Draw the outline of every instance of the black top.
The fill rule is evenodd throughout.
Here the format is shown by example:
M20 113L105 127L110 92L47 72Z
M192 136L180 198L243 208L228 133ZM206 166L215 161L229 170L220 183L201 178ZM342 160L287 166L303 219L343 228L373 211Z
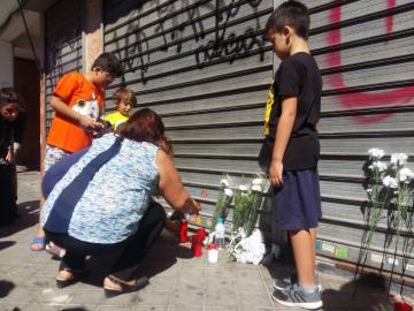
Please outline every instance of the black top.
M18 117L12 122L8 121L4 119L0 116L0 158L5 158L8 152L10 146L15 142L22 143L25 120L25 116L21 112Z
M320 150L318 134L316 129L316 125L320 118L322 83L320 72L316 62L312 56L303 52L301 52L293 55L281 63L276 73L274 85L275 102L272 107L269 121L270 137L274 140L279 119L282 111L281 106L281 100L283 96L297 97L298 101L297 114L290 140L284 155L283 164L285 170L301 170L305 169L316 168L319 157Z

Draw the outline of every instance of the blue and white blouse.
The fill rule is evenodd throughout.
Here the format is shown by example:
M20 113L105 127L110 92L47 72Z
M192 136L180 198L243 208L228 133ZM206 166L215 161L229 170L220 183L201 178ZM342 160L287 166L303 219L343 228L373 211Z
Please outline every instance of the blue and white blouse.
M108 134L98 139L94 140L92 146L75 162L54 186L47 199L41 213L41 222L45 229L53 232L66 234L79 240L92 243L110 244L120 242L126 239L137 231L140 220L147 210L151 196L157 191L158 177L158 171L156 165L156 158L158 147L150 143L123 139L118 153L101 167L87 185L83 194L68 215L60 215L54 203L62 192L96 156L108 149L115 143L116 135ZM52 229L48 228L48 223L53 223L53 219L48 217L62 218L68 223L61 227L68 229L56 230L56 226Z

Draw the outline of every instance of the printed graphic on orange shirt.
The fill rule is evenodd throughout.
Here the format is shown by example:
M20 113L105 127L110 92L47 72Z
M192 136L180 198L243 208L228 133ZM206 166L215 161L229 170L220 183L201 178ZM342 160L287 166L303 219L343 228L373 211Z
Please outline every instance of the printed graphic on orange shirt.
M91 118L95 120L97 120L99 116L99 106L98 101L95 94L93 92L92 96L92 100L87 101L83 99L78 100L72 107L73 110L77 112L83 116L86 116Z

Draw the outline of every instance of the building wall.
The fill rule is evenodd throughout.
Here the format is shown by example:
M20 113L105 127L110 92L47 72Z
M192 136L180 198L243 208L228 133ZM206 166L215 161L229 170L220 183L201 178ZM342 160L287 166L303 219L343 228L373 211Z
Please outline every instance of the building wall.
M207 225L214 210L219 188L219 181L225 173L230 173L235 185L242 182L243 176L251 177L260 172L256 159L262 132L263 105L273 74L273 55L263 36L263 28L267 18L273 9L273 3L269 1L143 1L138 7L135 1L105 1L104 49L108 52L115 52L124 62L125 76L108 88L109 107L114 106L110 100L112 93L123 83L136 92L139 107L150 107L161 115L166 126L167 134L172 140L174 146L175 162L185 184L193 196L202 203L202 216L192 220L199 225Z
M0 41L0 59L2 60L0 63L0 88L5 87L12 87L13 85L14 76L13 71L14 70L13 65L13 47L11 43Z
M162 115L169 136L174 144L175 162L188 189L202 204L202 216L192 220L199 225L206 225L213 212L219 189L219 180L227 173L236 185L260 172L256 161L261 142L264 104L274 71L279 63L264 40L263 28L268 16L281 1L247 0L234 1L203 0L133 1L103 0L103 51L116 53L124 63L125 74L108 88L106 95L108 111L114 110L112 94L119 86L126 85L136 92L140 107L150 107ZM314 0L305 2L310 7L312 23L310 41L312 52L318 62L323 78L322 118L319 126L321 145L320 171L323 215L319 229L318 254L354 263L360 262L361 240L367 232L364 166L369 148L376 147L383 148L388 156L396 151L409 154L409 166L413 167L414 147L414 60L412 47L414 42L414 4L407 0L381 0L347 1ZM412 229L396 234L388 229L390 211L384 211L384 216L371 244L367 258L368 265L401 274L403 267L407 276L414 276L413 251L406 245L412 235ZM72 40L56 40L62 44L52 60L48 89L49 94L55 78L70 70L82 68L82 47L79 32L75 30ZM261 214L260 226L273 240L271 214L267 201ZM50 32L60 39L62 31ZM231 212L227 218L231 223Z
M202 216L194 221L203 226L213 212L219 189L219 180L227 172L237 185L260 171L256 162L262 136L263 111L267 90L272 79L273 69L279 62L273 56L269 46L263 39L263 27L273 8L272 1L145 1L137 5L135 1L105 0L104 50L117 54L123 61L126 71L124 77L113 84L107 92L109 107L113 106L110 95L123 83L135 91L140 107L150 107L162 115L169 136L174 144L175 162L188 189L202 204ZM310 37L311 49L320 67L323 78L322 118L319 126L322 151L320 167L323 214L319 230L321 236L317 246L318 254L355 263L359 261L362 238L367 231L364 210L367 198L364 187L364 165L369 147L385 148L387 154L404 151L410 155L410 163L414 153L413 140L414 88L413 27L414 7L412 1L397 1L377 0L344 2L320 0L305 2L311 9L312 28ZM402 262L409 263L412 269L413 254L402 247L410 233L404 232L399 242L385 231L387 219L383 219L374 237L367 261L368 265L401 272ZM265 205L260 224L264 232L271 233L270 209ZM407 269L406 274L413 276L414 271ZM394 260L394 245L398 251ZM274 6L280 5L281 1L275 1Z
M45 13L45 86L46 108L45 114L46 116L46 131L49 129L52 116L54 112L48 101L55 85L62 76L67 73L73 71L81 71L84 67L83 51L82 47L84 26L84 0L67 1L61 0L48 9Z

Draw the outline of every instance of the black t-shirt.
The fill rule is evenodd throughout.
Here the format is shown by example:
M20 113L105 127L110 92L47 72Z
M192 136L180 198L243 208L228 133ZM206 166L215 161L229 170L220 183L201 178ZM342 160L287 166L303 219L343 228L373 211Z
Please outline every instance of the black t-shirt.
M283 164L285 170L301 170L305 169L316 168L319 157L320 150L318 134L316 129L316 125L320 118L322 83L320 72L316 62L312 56L304 52L300 52L283 61L276 73L274 85L274 101L269 120L270 138L273 142L276 135L277 125L282 111L281 102L283 96L297 97L298 101L297 114L290 140L284 155Z

